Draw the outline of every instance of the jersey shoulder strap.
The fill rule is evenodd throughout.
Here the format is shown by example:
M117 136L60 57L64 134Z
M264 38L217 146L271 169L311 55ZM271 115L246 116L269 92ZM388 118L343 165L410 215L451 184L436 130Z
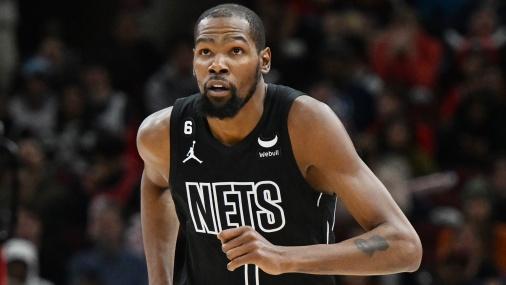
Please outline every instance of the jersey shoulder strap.
M288 116L289 112L294 101L300 96L305 95L305 93L287 86L279 85L273 85L273 91L272 95L273 99L273 109L275 113L277 113L281 120L282 126L287 129L287 124Z

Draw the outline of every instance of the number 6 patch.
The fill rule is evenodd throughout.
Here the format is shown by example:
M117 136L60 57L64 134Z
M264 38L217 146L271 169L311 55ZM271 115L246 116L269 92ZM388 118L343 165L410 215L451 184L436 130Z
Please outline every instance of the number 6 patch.
M183 126L183 131L184 135L188 136L192 136L194 134L195 130L195 124L193 120L194 119L188 118L186 119L185 120Z

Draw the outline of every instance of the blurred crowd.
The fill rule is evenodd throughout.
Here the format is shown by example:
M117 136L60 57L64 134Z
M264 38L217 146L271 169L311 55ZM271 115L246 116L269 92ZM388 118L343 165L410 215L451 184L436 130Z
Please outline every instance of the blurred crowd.
M257 0L236 2L250 7L260 15L266 27L268 44L273 50L273 68L266 78L267 82L292 86L328 104L344 123L360 155L386 186L420 234L424 248L423 262L419 272L379 277L338 277L339 285L498 285L506 283L506 1L494 0ZM139 214L139 186L143 166L135 147L136 131L143 118L155 111L171 105L175 99L198 92L192 73L193 24L199 14L219 1L206 0L191 4L173 0L61 1L0 0L0 131L19 146L19 212L14 237L2 247L8 266L9 284L61 284L80 285L147 284ZM362 231L342 206L338 209L336 232L338 239L347 238Z

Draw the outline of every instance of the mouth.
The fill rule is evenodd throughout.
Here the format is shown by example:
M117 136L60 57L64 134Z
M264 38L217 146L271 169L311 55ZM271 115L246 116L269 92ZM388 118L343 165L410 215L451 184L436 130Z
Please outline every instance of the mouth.
M206 86L207 92L210 95L214 97L222 97L226 96L231 93L230 92L230 86L227 82L223 81L220 81L210 80Z

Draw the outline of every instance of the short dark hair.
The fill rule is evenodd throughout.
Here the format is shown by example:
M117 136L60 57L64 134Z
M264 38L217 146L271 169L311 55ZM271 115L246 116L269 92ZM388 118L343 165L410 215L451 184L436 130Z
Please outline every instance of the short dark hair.
M252 38L259 53L265 46L265 31L263 23L259 16L255 12L248 8L244 6L237 4L222 4L211 8L205 11L200 15L195 24L194 29L194 38L196 38L198 26L200 22L204 19L209 17L214 18L227 17L231 17L235 16L246 20L249 24L250 31L250 35Z

